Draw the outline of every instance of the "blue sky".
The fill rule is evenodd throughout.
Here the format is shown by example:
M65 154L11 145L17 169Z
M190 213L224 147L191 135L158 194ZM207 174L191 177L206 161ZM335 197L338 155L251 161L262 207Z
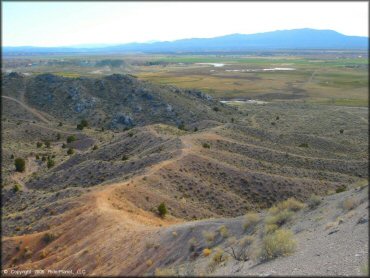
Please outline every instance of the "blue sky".
M108 44L151 41L156 40L171 40L195 37L211 37L235 33L249 34L276 30L302 28L331 29L347 35L368 36L368 1L360 2L211 2L71 2L2 2L2 38L4 46L58 46L88 44Z

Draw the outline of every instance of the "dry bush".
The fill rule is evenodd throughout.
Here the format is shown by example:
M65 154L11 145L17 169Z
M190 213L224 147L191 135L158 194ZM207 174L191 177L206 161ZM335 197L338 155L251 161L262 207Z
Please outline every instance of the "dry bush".
M224 250L219 247L217 247L214 251L214 255L212 256L212 260L213 262L218 264L224 261L226 261L227 257L224 251Z
M237 241L234 237L233 239L229 241L230 246L224 251L227 253L233 258L238 261L247 261L250 259L251 255L251 246L254 241L254 237L252 236L246 236Z
M281 202L276 205L280 210L284 210L285 209L290 210L296 212L300 210L305 207L304 203L303 203L299 201L294 198L290 198L286 200Z
M198 243L195 237L191 238L188 242L190 246L189 248L191 252L192 251L193 251L198 244Z
M265 224L264 231L265 234L269 234L275 231L279 228L279 226L275 224Z
M153 265L153 261L150 259L149 258L146 262L146 265L149 267Z
M204 249L203 250L203 254L205 257L210 255L212 251L210 250L212 249L206 248Z
M355 208L360 204L360 200L356 198L350 197L346 199L342 202L341 206L343 210L348 211L349 211Z
M223 238L225 238L229 236L229 233L227 227L224 225L222 225L222 226L218 228L218 231Z
M215 232L211 231L203 231L202 234L203 238L208 242L206 243L212 243L215 239L216 235Z
M245 215L245 221L243 225L244 229L246 230L250 228L254 228L258 222L259 222L260 218L259 214L254 212L250 212Z
M277 230L271 234L266 235L263 240L262 244L261 257L262 259L267 260L275 258L281 256L287 256L291 254L295 251L297 243L294 238L293 233L289 230L279 229L281 230Z
M319 206L320 205L322 201L320 197L316 195L313 194L309 199L308 198L307 204L310 209L313 209Z
M156 268L154 274L156 276L164 276L168 277L175 276L176 274L175 270L168 268Z
M265 218L265 224L269 225L274 224L278 226L281 226L287 223L293 218L294 214L294 212L287 209L283 209L285 210L280 211L273 215L270 215Z

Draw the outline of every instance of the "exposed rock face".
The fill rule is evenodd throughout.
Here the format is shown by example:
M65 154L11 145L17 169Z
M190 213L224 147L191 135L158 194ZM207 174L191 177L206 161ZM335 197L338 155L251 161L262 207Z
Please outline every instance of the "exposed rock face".
M111 126L114 128L117 128L119 124L120 125L123 125L131 127L134 125L134 122L132 117L128 115L122 114L124 113L120 113L117 115L115 115L111 122Z

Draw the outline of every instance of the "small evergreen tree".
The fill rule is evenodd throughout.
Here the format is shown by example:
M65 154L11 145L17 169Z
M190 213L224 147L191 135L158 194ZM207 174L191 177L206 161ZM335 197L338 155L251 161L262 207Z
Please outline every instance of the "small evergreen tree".
M47 165L48 168L50 168L54 166L55 165L55 161L50 158L48 158Z
M25 160L22 158L17 158L15 159L15 163L16 171L19 172L24 172L25 170Z
M67 143L72 143L70 142L76 141L76 137L73 135L71 135L67 137Z
M158 207L158 212L161 217L164 218L167 213L167 209L165 204L162 202Z

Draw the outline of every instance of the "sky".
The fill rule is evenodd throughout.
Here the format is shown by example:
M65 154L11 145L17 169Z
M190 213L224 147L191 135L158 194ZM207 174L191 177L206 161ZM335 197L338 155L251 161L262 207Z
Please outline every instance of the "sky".
M368 15L369 5L368 1L349 2L224 2L93 2L11 2L2 1L2 46L64 46L86 44L116 44L134 42L161 41L168 41L186 38L206 38L236 33L247 34L272 31L302 28L331 29L346 35L363 36L368 36Z

